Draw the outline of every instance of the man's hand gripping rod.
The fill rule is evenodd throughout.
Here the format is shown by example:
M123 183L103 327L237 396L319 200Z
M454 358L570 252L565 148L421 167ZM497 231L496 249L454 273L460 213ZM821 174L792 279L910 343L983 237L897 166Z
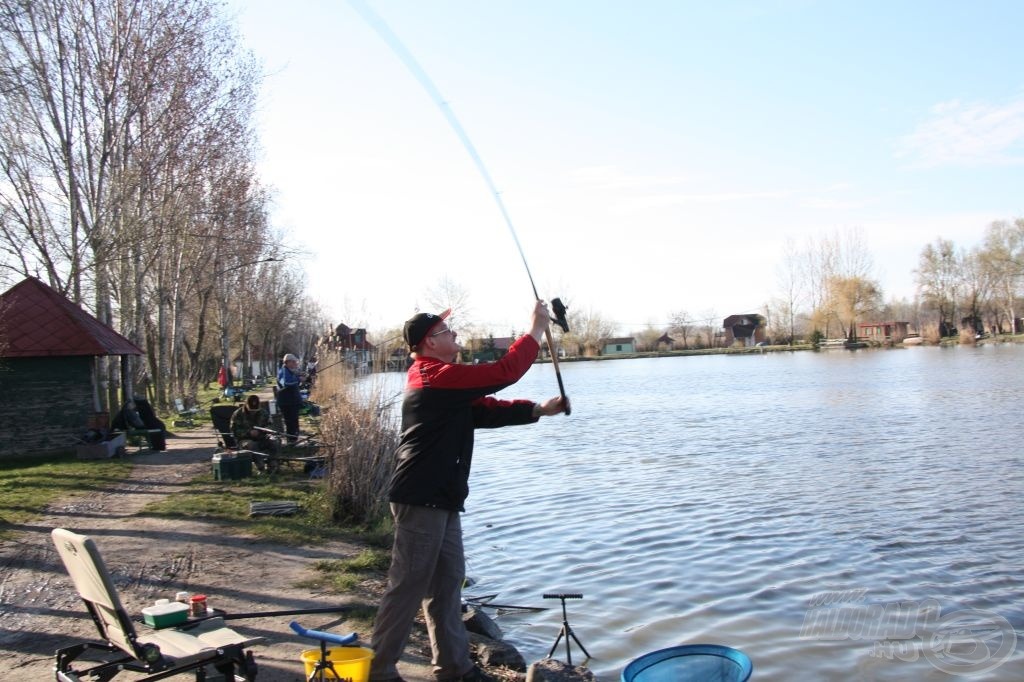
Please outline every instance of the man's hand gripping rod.
M565 393L564 387L558 364L558 358L552 335L549 327L545 329L545 335L549 351L556 376L561 398L562 398L564 407L564 414L567 416L571 414L571 405L568 398ZM559 325L564 332L569 332L568 323L566 317L566 308L559 298L554 298L551 302L551 306L554 317L553 322Z

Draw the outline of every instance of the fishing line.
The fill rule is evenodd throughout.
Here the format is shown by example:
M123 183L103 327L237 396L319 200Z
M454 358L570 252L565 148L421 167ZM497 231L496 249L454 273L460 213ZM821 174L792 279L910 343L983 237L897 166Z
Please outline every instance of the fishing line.
M527 273L535 299L540 300L535 284L522 247L509 215L498 190L474 145L452 110L430 78L385 22L364 3L360 0L348 0L349 4L384 41L405 65L437 105L473 161L488 187L511 234Z
M384 21L361 0L348 0L349 4L382 39L401 60L437 105L473 161L488 187L496 203L517 248L531 285L534 297L537 301L541 301L522 247L507 210L491 176L471 140L445 99L421 66ZM564 403L564 414L568 416L572 411L566 394L558 365L557 351L554 346L550 328L546 326L545 334L560 393ZM568 331L564 307L559 299L552 299L552 307L557 317L557 322L564 331Z

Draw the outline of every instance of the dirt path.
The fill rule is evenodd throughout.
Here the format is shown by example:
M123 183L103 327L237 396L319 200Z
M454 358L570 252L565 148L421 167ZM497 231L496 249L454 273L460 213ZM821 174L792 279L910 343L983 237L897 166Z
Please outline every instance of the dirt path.
M0 543L0 681L53 680L53 652L58 648L98 636L53 547L49 533L58 526L94 537L129 614L136 614L160 597L172 598L178 589L208 595L211 606L235 613L325 607L348 601L295 586L311 574L310 563L323 558L344 558L356 555L361 548L338 541L318 546L283 546L262 542L253 537L226 536L217 525L199 520L165 519L134 515L149 502L177 491L198 474L208 471L215 444L212 434L183 432L168 441L167 452L132 455L135 465L129 479L112 481L106 491L53 504L42 517L19 527L16 539ZM247 635L265 637L265 643L254 646L261 682L305 680L301 651L317 647L315 642L298 638L287 626L295 618L306 627L346 634L352 630L339 615L322 614L235 620L230 626ZM432 680L428 661L414 643L399 668L406 680ZM133 679L125 672L115 680ZM369 632L358 632L367 641Z

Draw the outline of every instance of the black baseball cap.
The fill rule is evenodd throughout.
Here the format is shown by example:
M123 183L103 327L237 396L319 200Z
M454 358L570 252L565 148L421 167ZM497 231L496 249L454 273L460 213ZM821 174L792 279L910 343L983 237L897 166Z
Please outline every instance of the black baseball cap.
M428 333L435 325L444 320L450 315L452 309L448 309L439 314L425 313L419 313L405 322L403 331L404 339L412 350L421 343Z

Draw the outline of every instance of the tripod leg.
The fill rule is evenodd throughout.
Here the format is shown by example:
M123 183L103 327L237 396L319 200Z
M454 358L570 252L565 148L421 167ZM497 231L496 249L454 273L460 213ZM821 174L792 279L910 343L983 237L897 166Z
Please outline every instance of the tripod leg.
M333 679L341 680L333 665L333 661L329 657L326 642L321 639L320 646L320 657L313 669L308 677L307 682L324 682L328 679L326 675L325 671L329 670L333 675Z
M565 628L563 627L560 631L552 647L547 656L547 658L551 658L563 636L565 633Z
M569 634L579 647L588 659L592 657L587 651L573 631L570 628Z
M341 679L333 665L332 661L329 660L325 661L318 661L314 669L310 674L307 682L326 682L326 680L331 679L341 680ZM333 677L327 677L325 671L329 671L332 673Z
M571 628L569 628L567 621L563 625L563 629L566 634L565 643L566 641L566 661L570 668L573 664L572 663L570 643L570 637L572 634Z

